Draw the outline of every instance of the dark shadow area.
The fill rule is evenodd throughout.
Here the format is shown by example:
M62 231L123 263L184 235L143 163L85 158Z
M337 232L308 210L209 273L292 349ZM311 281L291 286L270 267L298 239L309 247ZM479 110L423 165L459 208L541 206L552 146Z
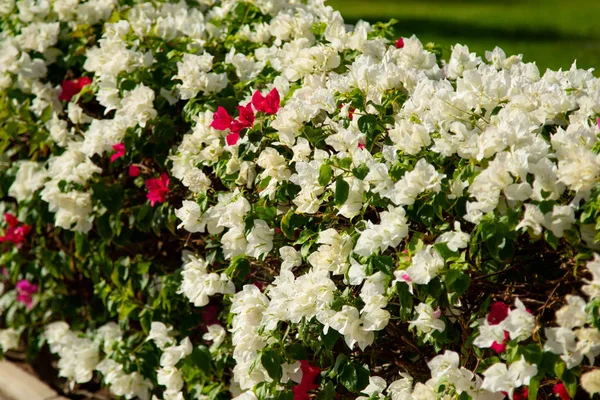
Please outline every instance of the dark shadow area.
M582 41L595 39L588 36L566 34L558 31L544 28L543 30L537 29L529 29L521 27L514 29L504 29L500 27L479 25L466 23L462 21L454 21L435 19L409 18L389 15L382 19L372 18L364 18L363 20L372 23L388 20L393 18L399 21L395 26L397 32L401 35L428 35L483 39L497 39L517 41L536 41L541 42L572 41ZM355 24L359 19L346 18L346 22L350 24Z

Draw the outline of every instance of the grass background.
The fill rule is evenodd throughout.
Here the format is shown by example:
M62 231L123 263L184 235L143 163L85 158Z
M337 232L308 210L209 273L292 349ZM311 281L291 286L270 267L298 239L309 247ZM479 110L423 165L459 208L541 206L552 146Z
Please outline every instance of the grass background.
M501 47L507 55L522 54L525 62L535 61L543 74L546 69L568 69L575 59L579 68L596 68L595 75L600 76L600 0L329 0L328 4L339 10L349 24L362 19L370 22L385 21L393 18L399 21L395 27L399 37L409 37L414 33L424 44L431 41L443 46L449 53L451 45L458 43L465 44L484 58L485 50L491 50L496 46Z

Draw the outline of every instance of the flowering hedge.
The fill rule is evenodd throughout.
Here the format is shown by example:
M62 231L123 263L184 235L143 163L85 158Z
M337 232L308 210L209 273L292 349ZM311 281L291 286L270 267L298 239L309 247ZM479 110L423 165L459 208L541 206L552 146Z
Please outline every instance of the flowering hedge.
M192 1L62 0L5 0L0 1L0 210L5 217L1 227L0 347L3 353L23 349L30 359L50 349L68 391L101 381L117 397L148 399L364 399L487 399L584 398L600 391L600 369L592 367L600 351L600 241L600 81L586 70L545 71L497 48L481 57L457 44L446 61L440 48L412 37L396 38L391 23L345 25L339 13L319 0Z

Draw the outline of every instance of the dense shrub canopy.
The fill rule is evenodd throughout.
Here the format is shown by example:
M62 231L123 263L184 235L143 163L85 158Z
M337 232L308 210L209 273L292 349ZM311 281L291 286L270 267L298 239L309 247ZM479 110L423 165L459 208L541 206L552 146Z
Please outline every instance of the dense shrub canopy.
M600 256L593 253L600 238L600 81L587 70L545 71L497 48L482 57L457 44L446 61L434 44L423 45L416 37L396 38L391 23L346 25L338 12L318 1L244 1L20 0L0 0L0 210L5 215L1 228L0 349L25 349L30 359L49 348L70 388L102 381L115 396L165 399L317 399L350 398L433 399L572 398L600 392L600 370L592 367L600 351Z

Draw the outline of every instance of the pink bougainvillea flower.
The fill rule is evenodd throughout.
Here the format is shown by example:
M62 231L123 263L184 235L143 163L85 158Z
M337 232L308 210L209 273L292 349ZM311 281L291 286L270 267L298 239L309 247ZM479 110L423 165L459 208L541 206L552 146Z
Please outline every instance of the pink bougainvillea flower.
M211 124L211 127L218 130L225 130L231 127L233 120L229 114L226 109L221 106L219 106L216 112L213 116L213 120Z
M399 49L399 48L403 48L405 44L404 43L404 39L402 38L400 38L395 41L395 47Z
M571 398L564 384L565 383L560 382L553 386L553 393L557 396L562 400L570 400Z
M600 128L600 118L598 118L596 122L598 127L599 130Z
M61 100L69 101L76 95L86 86L92 83L92 80L88 77L83 77L73 80L68 80L62 81L61 86L61 92L58 98Z
M275 87L266 97L263 97L260 91L256 91L252 97L252 104L257 111L263 112L267 114L276 114L280 107L280 97L278 92Z
M255 116L252 107L252 103L249 103L245 106L236 106L239 112L238 121L244 128L248 128L252 127L255 121Z
M498 354L502 353L506 351L506 345L509 339L509 333L508 331L504 331L504 339L502 343L499 343L495 341L493 343L490 347L492 349L498 353Z
M33 301L32 295L38 291L38 286L29 282L28 280L20 280L16 285L17 297L17 301L25 304L28 309L32 309Z
M118 143L112 146L112 147L115 152L111 157L110 162L111 160L111 163L115 162L117 159L125 156L126 151L125 147L123 143Z
M166 201L166 196L170 191L168 187L169 182L169 178L167 174L163 173L159 178L151 178L145 181L145 184L148 191L147 195L148 201L149 199L152 207L157 203Z
M16 245L19 249L25 241L26 235L30 232L31 228L28 224L23 224L19 226L19 222L17 218L12 214L7 212L5 215L5 220L8 226L8 228L4 235L0 236L0 242L10 242Z
M238 133L231 133L226 136L226 139L227 145L231 146L235 145L238 141L240 137L240 134Z
M297 385L293 387L294 400L305 400L309 399L308 391L319 388L319 385L314 383L315 378L319 375L321 371L319 367L315 366L311 366L306 360L300 360L302 375L301 382Z
M140 172L140 168L135 165L130 165L129 168L128 173L130 177L135 177L139 176Z
M490 312L487 318L489 325L496 325L502 322L508 315L509 310L509 306L504 303L499 301L492 304L490 308Z

